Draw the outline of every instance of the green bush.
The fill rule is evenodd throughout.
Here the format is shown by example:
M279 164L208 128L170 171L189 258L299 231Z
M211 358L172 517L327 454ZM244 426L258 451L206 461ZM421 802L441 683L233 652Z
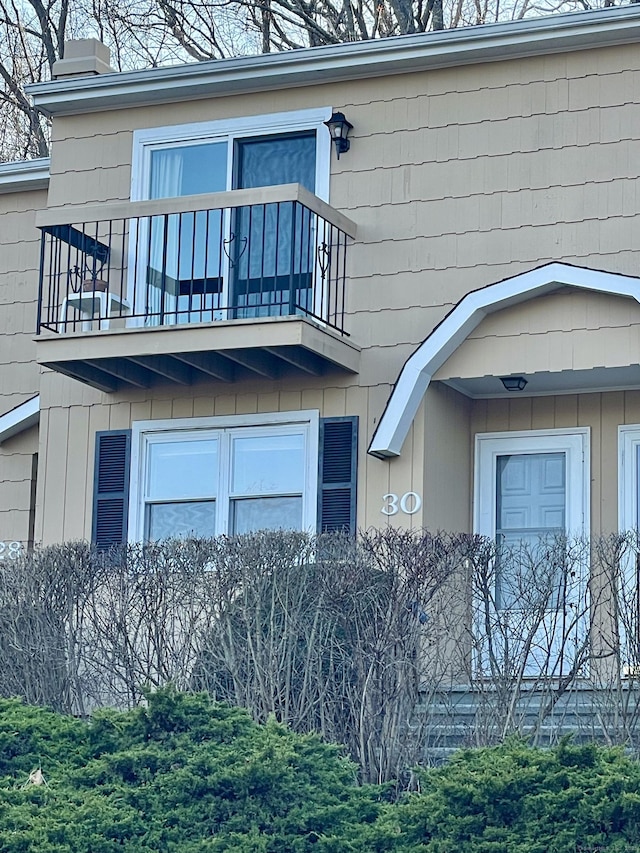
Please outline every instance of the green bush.
M378 807L374 790L356 787L354 766L341 756L339 749L322 743L315 735L296 735L273 721L259 727L242 711L214 704L204 695L187 695L165 690L148 696L148 705L126 713L101 711L90 724L4 700L0 702L0 768L0 849L5 853L72 853L110 853L114 851L233 851L237 853L278 853L342 849L337 841L349 825L376 818ZM29 773L41 767L46 785L29 784Z
M533 749L520 742L511 742L499 747L461 751L444 767L425 772L421 777L421 792L386 810L374 825L363 829L360 849L369 853L380 851L399 853L564 853L635 853L640 847L640 765L616 749L607 749L593 745L578 747L565 742L553 750Z
M537 750L515 741L496 748L460 751L446 766L420 773L420 790L395 803L386 801L387 788L356 785L356 768L335 748L313 735L297 735L272 720L259 726L243 711L216 704L203 694L183 694L167 689L149 695L145 706L129 712L100 711L89 723L11 700L0 700L0 850L4 853L145 853L217 853L474 853L631 853L640 849L640 765L617 750L564 743L554 750ZM33 784L30 774L40 768L46 784Z

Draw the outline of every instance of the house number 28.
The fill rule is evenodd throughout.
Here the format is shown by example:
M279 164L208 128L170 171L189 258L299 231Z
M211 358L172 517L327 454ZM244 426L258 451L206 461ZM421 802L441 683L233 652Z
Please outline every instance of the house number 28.
M388 493L383 496L383 505L381 512L387 516L391 516L396 514L400 511L405 514L412 515L418 512L422 505L422 499L418 493L411 491L399 496L394 493Z
M7 559L16 559L22 554L22 544L16 541L10 542L4 541L0 541L0 561Z

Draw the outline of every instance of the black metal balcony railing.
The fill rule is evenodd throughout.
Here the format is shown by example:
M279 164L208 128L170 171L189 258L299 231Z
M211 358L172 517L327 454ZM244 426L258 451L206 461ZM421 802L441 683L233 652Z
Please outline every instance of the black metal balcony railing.
M262 191L262 197L287 199L246 204L249 191L103 207L119 214L107 219L88 217L70 224L42 224L38 328L60 333L128 327L145 327L299 315L316 320L344 335L347 233L323 214L332 209L296 185ZM219 198L226 206L208 206ZM87 215L100 211L86 208Z

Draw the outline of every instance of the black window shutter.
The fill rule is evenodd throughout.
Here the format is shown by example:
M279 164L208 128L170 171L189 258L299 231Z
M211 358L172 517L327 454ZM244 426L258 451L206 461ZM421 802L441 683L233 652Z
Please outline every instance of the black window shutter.
M126 543L127 533L131 435L131 430L115 430L96 433L96 443L94 477L94 491L92 533L92 541L99 549L105 549L111 546Z
M340 530L346 530L354 536L356 531L357 444L358 440L358 416L320 418L319 442L318 530L320 533Z

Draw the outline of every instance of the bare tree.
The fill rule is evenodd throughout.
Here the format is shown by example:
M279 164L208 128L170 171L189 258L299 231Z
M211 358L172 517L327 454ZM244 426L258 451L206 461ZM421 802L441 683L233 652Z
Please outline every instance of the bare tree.
M433 666L442 613L453 609L449 595L443 596L444 583L464 563L467 537L390 531L364 534L355 542L343 536L313 539L303 534L264 532L244 537L164 542L101 555L82 543L45 550L5 565L0 572L0 652L8 665L0 670L0 695L14 695L76 713L86 713L98 705L133 707L143 699L145 689L171 683L182 689L206 689L217 699L247 708L258 721L273 715L298 731L320 731L327 739L345 744L370 782L402 777L421 757L425 717L419 712L429 685L441 687L442 672Z
M477 743L499 742L512 733L526 734L537 743L544 728L556 715L568 693L587 678L592 660L592 614L602 588L599 569L591 561L588 541L583 538L571 539L558 535L531 542L518 542L508 546L487 542L474 555L471 570L471 617L469 622L471 653L467 672L468 682L476 695L478 715L474 732Z

